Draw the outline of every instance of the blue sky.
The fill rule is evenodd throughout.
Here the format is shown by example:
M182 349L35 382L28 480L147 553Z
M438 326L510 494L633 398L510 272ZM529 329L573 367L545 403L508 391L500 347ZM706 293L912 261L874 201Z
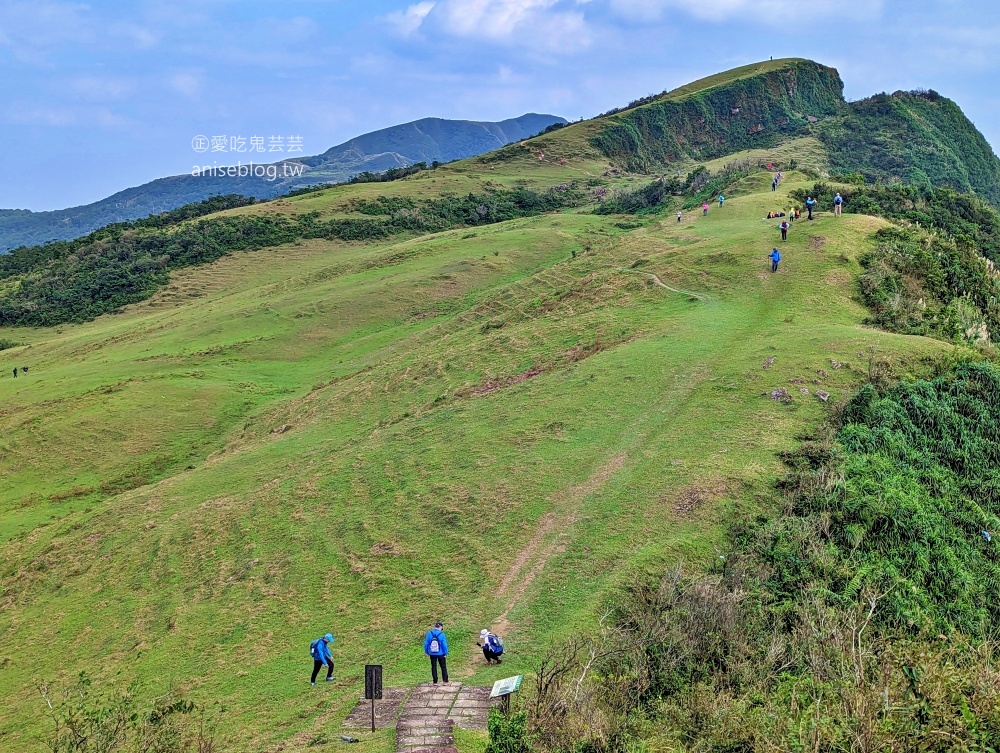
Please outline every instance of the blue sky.
M0 208L54 209L94 201L123 188L167 175L185 173L208 160L191 149L194 136L301 136L303 154L316 154L359 133L427 116L497 121L533 110L579 119L730 67L773 57L805 56L839 68L850 100L897 89L932 88L955 100L998 150L1000 135L1000 4L992 0L423 0L414 2L325 0L170 0L124 1L0 0Z

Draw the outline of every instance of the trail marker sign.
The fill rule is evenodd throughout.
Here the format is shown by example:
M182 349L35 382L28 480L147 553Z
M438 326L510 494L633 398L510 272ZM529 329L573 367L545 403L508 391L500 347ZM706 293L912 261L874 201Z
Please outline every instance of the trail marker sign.
M365 665L365 699L369 699L374 700L383 698L382 675L383 665Z
M365 665L365 699L371 699L371 724L372 732L375 733L375 700L379 700L383 698L382 676L383 665Z
M491 691L490 698L501 698L500 705L505 717L509 717L510 709L510 695L520 689L523 677L523 675L517 675L517 676L506 678L495 682Z

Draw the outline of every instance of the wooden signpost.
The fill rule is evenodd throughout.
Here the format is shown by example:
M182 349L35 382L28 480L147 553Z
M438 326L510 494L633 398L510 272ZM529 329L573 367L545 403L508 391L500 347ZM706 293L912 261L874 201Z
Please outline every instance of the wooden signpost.
M382 679L382 665L365 665L365 699L371 699L371 727L373 734L375 731L375 700L379 700L383 698Z

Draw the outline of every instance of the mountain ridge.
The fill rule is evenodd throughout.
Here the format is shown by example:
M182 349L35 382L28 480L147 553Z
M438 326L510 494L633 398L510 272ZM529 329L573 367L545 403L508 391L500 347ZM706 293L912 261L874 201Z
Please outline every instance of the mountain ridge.
M218 749L306 751L336 738L363 685L365 663L381 663L395 688L427 680L420 639L439 618L448 626L454 680L489 686L498 676L473 645L483 626L506 635L508 650L501 673L529 675L573 639L630 632L608 607L644 602L662 615L672 608L705 642L658 643L656 663L648 650L601 652L620 664L588 674L615 683L613 699L568 731L607 730L622 697L620 679L639 676L651 711L680 698L682 713L641 718L636 733L656 733L648 748L715 735L718 750L753 750L762 700L784 713L789 682L799 689L795 736L816 719L815 682L770 650L776 633L799 625L782 590L767 589L779 620L761 620L744 610L746 560L727 538L763 524L758 514L789 509L782 478L793 451L816 476L808 488L829 489L831 445L802 443L863 383L926 372L946 358L962 357L948 330L966 338L998 298L974 232L959 241L920 215L952 231L983 202L821 179L831 156L809 119L772 139L793 99L779 86L755 135L733 115L729 97L682 88L666 98L700 108L714 139L733 138L711 159L686 152L664 173L635 174L598 151L591 140L615 118L581 122L483 155L390 181L349 184L222 211L109 229L90 238L0 256L0 322L17 325L11 301L33 316L48 295L55 313L86 313L55 326L0 326L0 635L0 748L25 749L52 727L38 696L41 681L59 695L84 672L95 695L139 677L142 704L170 690L217 715ZM848 581L857 573L827 559L831 515L786 535L769 575L794 576L800 564ZM886 707L923 714L901 672L915 665L902 653L872 665L869 711L877 728ZM877 482L870 503L856 510L873 545L903 527L902 545L924 536L913 516L895 515ZM337 682L310 689L307 645L326 630L336 635ZM662 573L680 587L702 570L732 591L662 589L646 602L630 586ZM814 221L797 220L784 243L767 213L800 204L804 195L820 196ZM857 620L864 608L801 635L812 642L840 624L837 647L857 646ZM981 561L993 556L979 532L1000 526L971 517L957 535ZM728 716L703 713L734 697L753 675L766 683ZM729 650L731 633L755 637L761 624L763 657ZM690 685L701 672L748 669L729 686ZM857 663L834 653L837 689L853 687ZM363 753L388 752L396 738L379 732L356 746ZM460 752L482 751L487 741L464 729L455 739ZM987 478L971 490L997 510ZM843 216L833 214L833 190L849 197ZM573 742L539 750L611 750ZM711 78L725 85L745 78L736 70ZM778 271L767 258L773 244L782 248ZM911 224L904 232L877 201ZM135 284L142 295L109 298ZM641 149L653 132L636 127ZM884 686L887 668L901 681Z
M421 162L448 162L477 155L536 134L551 124L568 122L559 116L527 113L518 117L495 122L425 118L356 136L317 155L280 160L272 164L280 174L286 165L305 167L301 175L279 176L273 181L266 178L182 174L164 177L120 191L96 202L66 209L37 212L20 209L0 209L0 252L24 245L33 245L54 240L70 240L111 223L134 220L218 195L235 193L259 199L273 198L295 189L323 183L341 182L365 171L380 172Z

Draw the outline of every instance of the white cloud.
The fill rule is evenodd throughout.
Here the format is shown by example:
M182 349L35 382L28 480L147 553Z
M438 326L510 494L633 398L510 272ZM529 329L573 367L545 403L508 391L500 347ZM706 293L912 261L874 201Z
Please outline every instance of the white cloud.
M9 49L16 59L22 62L40 65L48 65L48 58L50 54L67 46L82 42L89 42L96 38L93 25L88 16L89 6L78 3L52 2L18 2L11 0L4 0L0 5L0 45Z
M553 52L570 52L588 46L593 38L582 11L576 9L592 0L438 0L432 3L428 0L389 15L385 18L400 34L409 35L419 30L429 33L457 38L531 47Z
M110 26L109 31L114 36L125 39L137 49L146 50L156 47L160 40L160 36L147 27L132 23L124 22L118 22Z
M790 18L806 18L833 15L849 19L865 19L880 15L883 0L835 0L831 2L804 2L800 0L609 0L610 7L621 16L634 20L653 21L668 19L671 13L679 11L698 19L715 22L724 22L732 20L756 19L763 23L775 25Z
M104 101L119 100L131 94L136 88L135 81L126 77L108 76L81 75L69 80L69 89L77 98L88 101Z
M405 11L396 11L387 15L386 19L400 35L408 36L418 30L427 16L435 6L435 2L425 1L409 6Z
M191 71L177 71L168 76L167 81L167 86L173 91L186 97L193 98L200 92L203 82L203 78L200 73Z

